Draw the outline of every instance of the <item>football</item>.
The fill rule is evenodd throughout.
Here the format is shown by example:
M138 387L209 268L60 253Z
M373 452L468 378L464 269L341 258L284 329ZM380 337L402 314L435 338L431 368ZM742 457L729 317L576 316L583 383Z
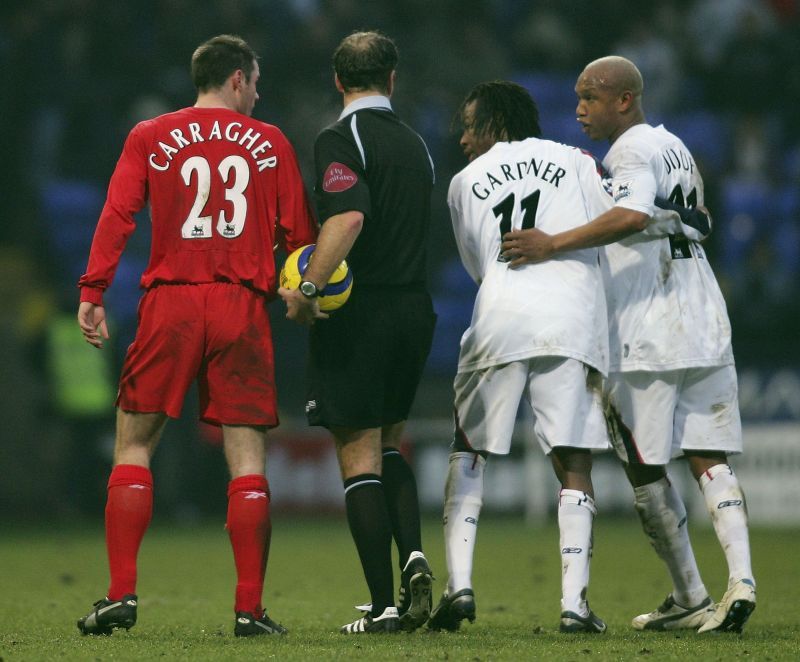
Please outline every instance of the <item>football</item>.
M318 301L320 310L327 312L333 311L345 304L351 293L353 282L353 276L346 261L342 261L331 276L326 286L321 290ZM279 280L281 288L296 289L299 285L313 255L316 245L310 244L297 249L288 256L280 273Z

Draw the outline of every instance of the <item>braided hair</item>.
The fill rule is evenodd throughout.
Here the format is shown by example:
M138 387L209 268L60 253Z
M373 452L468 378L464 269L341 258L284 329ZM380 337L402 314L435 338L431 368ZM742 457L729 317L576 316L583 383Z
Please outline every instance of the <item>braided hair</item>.
M454 120L454 126L470 129L477 135L488 135L499 141L517 141L532 137L541 137L538 109L534 100L525 88L510 81L498 80L480 83L472 89L462 103ZM470 127L464 126L464 113L466 106L475 101Z

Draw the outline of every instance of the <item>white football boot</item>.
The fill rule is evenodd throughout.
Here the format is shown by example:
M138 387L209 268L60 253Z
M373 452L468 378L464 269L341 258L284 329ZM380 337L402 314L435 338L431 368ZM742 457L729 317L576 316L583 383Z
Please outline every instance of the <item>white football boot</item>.
M720 631L740 632L756 606L756 595L755 584L752 579L741 579L733 584L726 592L721 600L716 606L714 614L699 628L698 632Z
M684 607L676 603L671 593L655 611L635 617L632 621L633 628L639 630L659 630L696 629L701 626L713 616L715 609L712 599L708 596L696 606Z

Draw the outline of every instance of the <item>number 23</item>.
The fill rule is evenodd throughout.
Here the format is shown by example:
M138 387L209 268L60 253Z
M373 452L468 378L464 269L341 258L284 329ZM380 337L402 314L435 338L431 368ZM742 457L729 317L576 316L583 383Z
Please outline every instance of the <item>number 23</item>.
M216 231L225 238L237 238L243 231L247 215L247 200L244 193L249 183L250 172L244 158L238 155L229 155L219 163L218 171L225 187L225 199L233 204L233 216L228 220L224 209L219 210ZM212 234L212 215L201 215L208 200L211 188L211 169L207 159L201 156L192 156L185 161L180 172L186 187L191 186L193 173L196 173L196 183L197 187L195 199L188 216L182 225L182 237L186 239L195 239L210 238Z

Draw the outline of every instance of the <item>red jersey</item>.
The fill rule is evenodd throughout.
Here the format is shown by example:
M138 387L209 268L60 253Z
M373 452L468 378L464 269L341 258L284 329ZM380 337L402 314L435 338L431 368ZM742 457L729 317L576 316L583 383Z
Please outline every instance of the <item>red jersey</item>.
M122 252L135 226L134 216L149 200L152 228L151 258L140 280L144 290L162 283L194 284L216 282L240 283L268 295L276 291L275 243L289 252L316 239L318 227L309 203L292 145L278 128L225 108L198 108L190 107L139 123L130 132L110 182L107 198L94 235L86 273L80 278L81 300L101 305L103 292L111 283Z

